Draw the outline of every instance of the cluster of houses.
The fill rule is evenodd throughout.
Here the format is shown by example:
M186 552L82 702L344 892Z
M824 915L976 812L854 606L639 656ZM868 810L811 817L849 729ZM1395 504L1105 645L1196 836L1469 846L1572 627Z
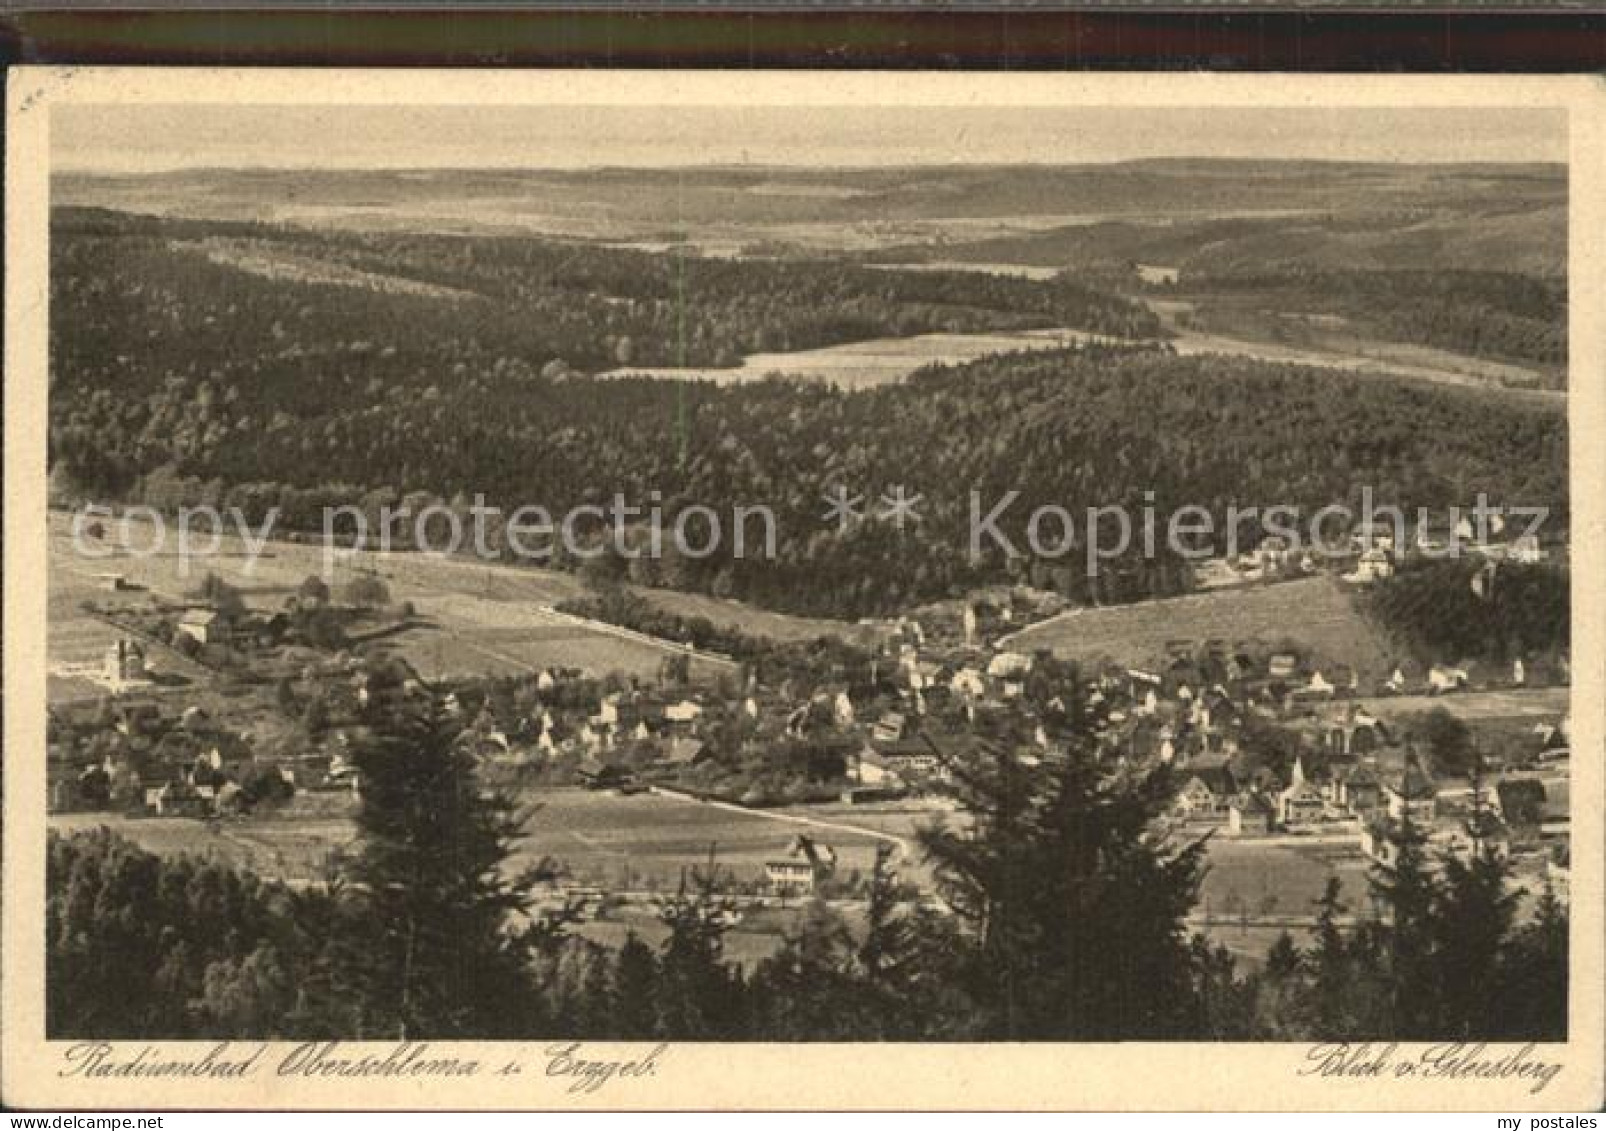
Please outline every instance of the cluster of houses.
M1567 759L1569 738L1566 722L1537 724L1530 743L1538 752L1531 766L1512 772L1496 766L1487 778L1464 789L1435 777L1429 758L1399 738L1387 724L1356 704L1333 711L1320 711L1293 722L1292 731L1307 741L1285 767L1279 767L1234 736L1191 742L1189 753L1177 755L1169 733L1162 757L1173 761L1180 784L1171 812L1175 822L1196 831L1215 830L1232 837L1317 836L1357 841L1363 854L1387 866L1396 862L1404 826L1413 825L1432 844L1457 852L1481 846L1505 856L1517 845L1534 848L1564 840L1568 825Z
M1055 751L1068 669L1052 659L980 643L976 611L965 609L961 636L932 642L912 619L889 625L878 651L762 684L752 673L715 687L663 679L657 687L554 668L513 680L475 680L428 689L462 725L459 740L483 764L625 793L655 785L757 805L806 801L937 803L956 763L983 746L982 733L1009 733L1023 759ZM1357 700L1362 695L1450 694L1472 686L1516 686L1568 676L1534 660L1501 668L1401 662L1380 676L1261 643L1178 640L1149 668L1109 664L1082 675L1104 722L1103 743L1112 759L1171 766L1179 786L1169 817L1179 825L1239 837L1330 835L1358 839L1363 852L1389 864L1401 822L1415 822L1442 839L1507 846L1565 823L1565 777L1493 780L1472 805L1450 798L1431 764ZM51 747L52 808L118 808L155 815L209 816L247 808L262 796L299 790L361 790L352 753L366 741L365 707L395 680L359 657L322 655L299 672L300 700L316 699L322 719L299 753L276 760L254 757L249 739L211 721L196 706L175 715L158 696L140 695L150 681L142 643L121 637L106 654L106 682L118 692L89 740ZM831 849L803 836L764 868L773 891L811 893L835 868ZM173 628L205 648L266 627L240 624L213 608L187 610ZM1553 771L1566 765L1566 727L1555 725L1536 739ZM405 689L423 688L415 674L403 671Z
M134 815L206 817L243 811L268 798L286 798L296 790L296 775L292 767L255 758L245 737L212 719L201 707L192 705L176 713L163 701L149 698L121 697L91 711L107 715L90 720L90 737L80 741L71 733L85 728L53 715L47 747L48 804L51 811L115 810Z
M594 706L574 690L593 684L577 673L543 672L533 679L534 702L499 713L493 698L460 691L446 696L447 709L468 718L466 734L478 756L508 766L537 766L573 762L575 779L588 787L630 790L647 782L698 788L711 773L774 761L776 750L794 750L800 762L796 772L854 802L899 798L946 777L946 765L960 740L893 697L866 722L845 683L825 683L799 699L749 683L742 695L726 696L705 688L686 687L673 694L637 687L598 690Z
M1442 531L1420 525L1407 535L1403 522L1398 529L1393 523L1362 520L1350 533L1342 555L1336 558L1330 550L1301 549L1292 538L1268 534L1254 549L1241 553L1227 564L1234 580L1247 581L1313 574L1336 561L1349 567L1340 575L1345 582L1365 586L1392 577L1400 563L1412 557L1445 557L1452 546L1460 553L1492 562L1506 561L1529 565L1549 562L1556 551L1565 552L1562 544L1546 545L1533 533L1513 533L1499 515L1493 515L1483 530L1468 517L1462 517Z

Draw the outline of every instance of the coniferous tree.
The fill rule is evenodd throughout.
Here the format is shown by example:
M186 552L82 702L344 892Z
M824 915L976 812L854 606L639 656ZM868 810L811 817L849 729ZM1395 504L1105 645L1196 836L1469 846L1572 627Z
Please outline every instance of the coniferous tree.
M723 946L733 905L718 893L718 879L711 849L708 867L683 874L677 891L660 907L660 918L670 928L658 963L659 1018L663 1036L682 1040L718 1040L739 1037L744 1019L743 981L739 970L726 960Z
M759 1038L779 1041L864 1039L876 1031L875 1002L866 995L866 984L857 967L852 937L841 916L817 899L804 906L796 926L789 930L777 952L760 963L752 979L750 1015Z
M1568 1034L1569 938L1570 917L1566 904L1558 897L1551 882L1546 882L1539 896L1533 919L1514 932L1502 956L1496 996L1500 1003L1501 1037L1510 1040L1565 1040Z
M1101 718L1072 683L1056 749L1040 752L1011 723L992 729L978 754L953 766L953 793L973 820L965 830L937 826L921 836L945 898L970 927L969 982L991 1036L1004 1039L1069 1040L1161 1038L1186 1032L1192 1015L1193 959L1183 921L1196 897L1202 862L1202 843L1175 850L1155 831L1157 822L1173 789L1165 769L1135 770L1100 748Z
M527 945L514 933L511 915L526 908L533 875L512 876L509 863L521 825L508 803L480 787L472 757L456 744L457 728L443 718L431 695L409 692L381 670L371 671L365 715L375 734L353 757L361 778L361 803L357 817L361 848L348 870L369 917L369 932L347 973L363 990L366 1031L399 1039L430 1037L488 1038L518 1034L534 1017L535 1002L529 986Z
M1512 926L1520 894L1511 887L1509 865L1489 850L1476 851L1468 861L1449 854L1443 859L1441 880L1433 912L1434 958L1438 1003L1435 1036L1469 1038L1490 1035L1499 1025L1496 996L1490 989L1498 984L1503 947Z
M1432 918L1437 886L1429 869L1424 831L1411 819L1408 807L1401 822L1389 833L1395 849L1392 865L1375 864L1367 878L1373 897L1385 912L1378 935L1382 948L1389 994L1388 1035L1413 1040L1432 1038L1438 997L1437 972L1433 959L1434 929Z
M656 959L651 950L634 932L630 932L617 955L611 990L614 1035L621 1040L645 1040L657 1035L658 969Z

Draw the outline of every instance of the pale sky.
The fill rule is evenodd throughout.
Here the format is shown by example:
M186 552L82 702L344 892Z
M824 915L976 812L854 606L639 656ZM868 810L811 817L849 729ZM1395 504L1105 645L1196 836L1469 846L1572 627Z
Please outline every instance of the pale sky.
M56 169L137 172L189 167L544 168L726 164L858 166L976 163L1079 164L1163 157L1268 158L1427 162L1562 162L1567 156L1566 112L1555 109L1160 108L797 107L487 106L475 107L59 104L51 111L52 159Z

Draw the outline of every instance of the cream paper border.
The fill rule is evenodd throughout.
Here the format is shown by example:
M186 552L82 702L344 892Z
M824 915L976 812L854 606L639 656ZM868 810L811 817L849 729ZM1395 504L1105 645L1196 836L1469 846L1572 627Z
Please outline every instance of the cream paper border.
M1606 89L1598 78L1497 76L1059 75L753 72L575 72L56 68L11 69L7 93L4 450L4 751L3 963L0 967L0 1096L9 1107L93 1109L439 1109L676 1109L1479 1110L1511 1113L1595 1110L1603 1103L1602 753L1605 749L1602 550L1606 447L1591 434L1604 423L1601 221L1606 149ZM1527 1081L1325 1080L1302 1074L1309 1046L1292 1044L670 1045L651 1076L617 1080L591 1097L568 1094L568 1081L545 1077L543 1045L433 1044L433 1052L480 1059L489 1070L476 1079L402 1081L280 1078L273 1068L290 1046L273 1046L252 1080L90 1080L60 1077L66 1043L43 1040L45 589L45 459L47 363L49 108L60 103L203 103L1021 106L1560 107L1569 111L1574 690L1571 1036L1568 1044L1539 1046L1531 1056L1565 1065L1543 1093L1532 1095ZM588 1043L587 1056L641 1056L649 1047ZM204 1045L152 1045L158 1053L198 1055ZM503 1077L494 1071L513 1058L525 1064L522 1075ZM131 1058L141 1043L120 1042L118 1052ZM349 1045L348 1053L391 1047ZM1399 1059L1423 1047L1401 1046Z

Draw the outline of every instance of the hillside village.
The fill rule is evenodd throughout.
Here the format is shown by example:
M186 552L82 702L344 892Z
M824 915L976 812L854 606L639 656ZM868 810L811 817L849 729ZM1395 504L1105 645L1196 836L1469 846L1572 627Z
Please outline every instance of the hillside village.
M350 755L369 735L362 718L375 682L434 698L492 783L519 791L572 788L626 795L650 791L755 809L820 806L932 816L944 811L951 772L968 759L1051 757L1080 700L1101 719L1100 741L1114 765L1169 766L1176 791L1168 820L1176 838L1342 842L1386 866L1401 823L1413 822L1441 848L1491 847L1565 885L1569 726L1565 712L1530 723L1464 723L1445 711L1390 711L1389 703L1566 686L1566 656L1529 655L1504 663L1422 663L1402 657L1370 673L1299 646L1297 624L1279 641L1175 638L1144 667L1106 661L1080 665L1007 647L1033 601L1009 590L877 624L877 644L775 645L716 681L691 681L688 655L666 654L655 681L553 666L528 675L428 681L382 646L385 634L418 614L392 605L382 582L361 574L337 594L310 576L278 611L249 610L227 584L209 577L190 606L91 604L119 631L104 655L100 696L56 704L49 715L51 810L219 821L340 812L363 787ZM773 891L789 895L830 877L828 837L805 859L780 831L766 879ZM1234 565L1239 570L1306 570L1269 543ZM1391 565L1403 556L1379 542L1358 553ZM1535 553L1527 544L1501 547L1500 558Z

